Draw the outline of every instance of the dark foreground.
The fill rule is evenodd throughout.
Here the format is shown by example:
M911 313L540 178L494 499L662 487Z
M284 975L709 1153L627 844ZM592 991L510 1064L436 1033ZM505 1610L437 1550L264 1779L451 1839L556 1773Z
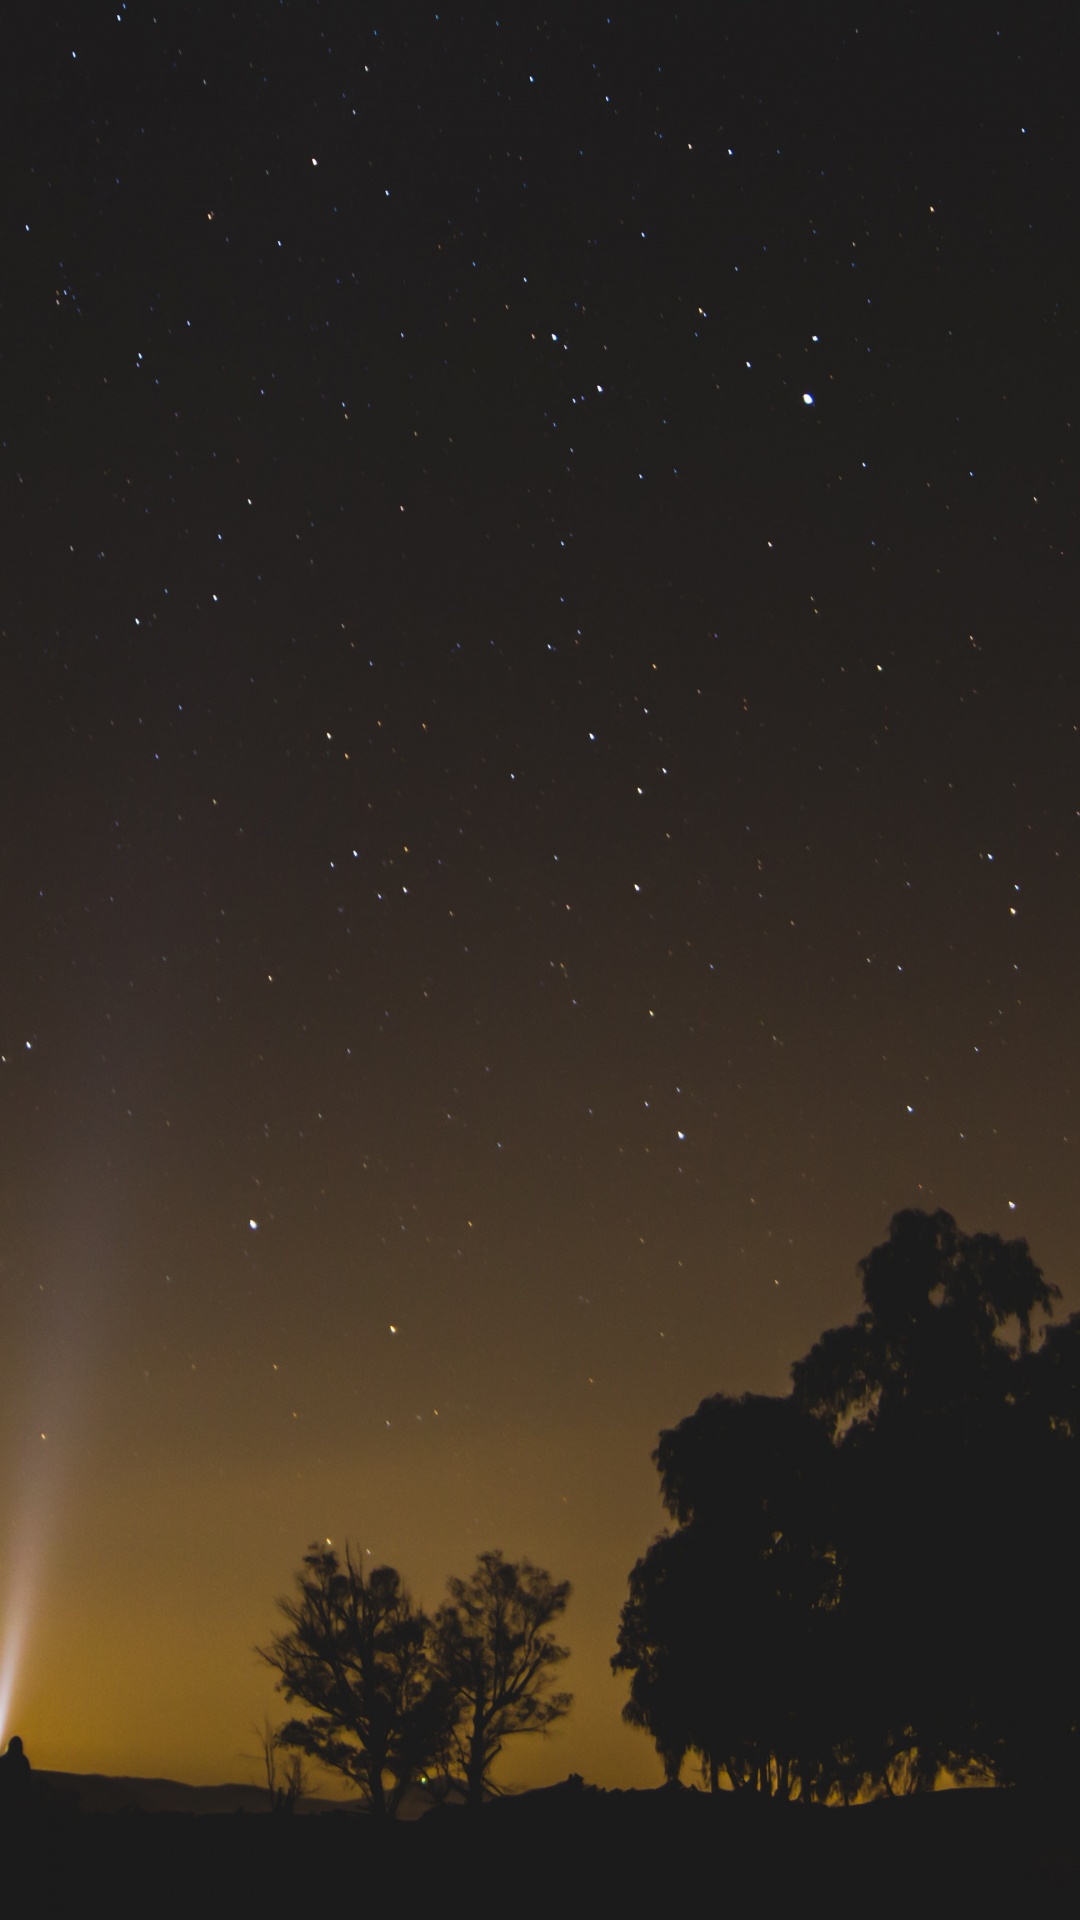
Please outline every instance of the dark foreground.
M447 1808L382 1832L362 1815L339 1813L299 1819L254 1814L80 1813L56 1805L5 1823L0 1868L7 1890L21 1889L21 1912L210 1913L268 1916L335 1910L427 1915L467 1904L477 1916L549 1912L554 1920L568 1916L750 1911L768 1915L801 1909L953 1915L1011 1911L1033 1915L1080 1912L1080 1856L1076 1798L1068 1796L1055 1809L1005 1792L967 1791L845 1809L781 1807L676 1789L620 1793L569 1785L494 1803L477 1815Z

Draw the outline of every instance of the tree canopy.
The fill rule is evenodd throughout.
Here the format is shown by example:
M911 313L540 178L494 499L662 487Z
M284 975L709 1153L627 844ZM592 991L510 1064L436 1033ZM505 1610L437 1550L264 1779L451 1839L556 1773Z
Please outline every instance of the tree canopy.
M549 1691L553 1676L569 1654L549 1629L564 1613L570 1593L569 1582L558 1583L527 1559L509 1563L498 1550L480 1554L471 1577L449 1579L449 1598L435 1614L432 1638L432 1664L454 1705L451 1763L464 1781L469 1804L477 1805L492 1788L491 1769L507 1737L544 1732L570 1709L571 1694Z
M662 1535L633 1569L613 1665L632 1675L626 1719L650 1731L670 1773L694 1751L714 1782L786 1796L820 1797L928 1788L946 1768L954 1775L1028 1781L1080 1765L1080 1668L1064 1604L1080 1539L1080 1317L1047 1327L1056 1297L1022 1242L961 1233L949 1214L911 1211L895 1216L888 1240L859 1264L865 1306L853 1325L830 1330L793 1369L793 1393L785 1398L714 1396L661 1438L654 1457L676 1531ZM1057 1684L1037 1684L1033 1657L1052 1646Z
M393 1815L407 1787L440 1751L449 1730L450 1708L444 1688L432 1671L428 1650L429 1621L415 1609L396 1569L379 1566L368 1572L347 1546L343 1559L331 1548L311 1547L305 1556L294 1596L278 1602L288 1626L259 1653L278 1672L284 1697L314 1710L309 1718L292 1720L280 1731L280 1740L351 1778L374 1813Z
M823 1709L821 1690L837 1593L837 1573L829 1526L831 1445L821 1426L790 1400L749 1395L737 1400L720 1395L702 1403L697 1413L662 1435L656 1453L665 1505L680 1525L676 1533L662 1535L631 1573L614 1665L633 1674L626 1719L651 1731L671 1776L689 1749L700 1754L715 1786L722 1772L733 1786L758 1788L786 1798L817 1786L821 1764L818 1728Z
M373 1812L392 1817L409 1785L433 1771L459 1783L472 1805L494 1790L490 1771L508 1737L545 1731L569 1710L571 1695L550 1690L554 1674L569 1655L550 1630L565 1610L571 1589L525 1559L511 1563L498 1551L482 1552L470 1577L448 1580L448 1597L432 1619L415 1608L397 1570L387 1566L365 1571L362 1558L315 1545L305 1555L293 1595L278 1601L287 1626L258 1652L276 1672L286 1700L301 1702L311 1712L267 1733L267 1742L308 1755L352 1780Z

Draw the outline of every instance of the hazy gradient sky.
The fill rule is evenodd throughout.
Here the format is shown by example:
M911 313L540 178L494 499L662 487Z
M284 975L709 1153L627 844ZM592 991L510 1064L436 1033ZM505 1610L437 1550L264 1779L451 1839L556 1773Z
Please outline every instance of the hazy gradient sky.
M1019 1234L1077 1307L1080 783L1076 633L1076 159L1060 9L685 4L525 7L86 1L29 10L23 64L6 63L2 292L4 532L0 888L0 1583L16 1725L37 1765L214 1780L243 1777L273 1691L253 1654L309 1540L346 1538L399 1567L425 1604L492 1545L570 1578L573 1713L558 1736L507 1755L507 1779L659 1780L651 1744L619 1723L625 1684L607 1671L629 1568L662 1522L650 1454L658 1433L715 1390L785 1391L789 1363L858 1304L855 1267L902 1205L947 1206L965 1229Z

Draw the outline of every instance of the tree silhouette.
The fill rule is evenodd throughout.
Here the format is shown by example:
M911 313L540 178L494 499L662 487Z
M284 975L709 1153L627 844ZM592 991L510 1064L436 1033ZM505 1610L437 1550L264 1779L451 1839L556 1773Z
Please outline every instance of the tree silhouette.
M894 1217L888 1239L859 1264L865 1305L853 1326L829 1331L793 1370L795 1399L822 1421L837 1445L840 1465L837 1543L842 1572L850 1722L866 1774L887 1792L930 1788L945 1768L958 1777L1012 1777L1006 1746L1012 1677L1039 1634L1045 1600L1030 1578L1041 1543L1036 1518L1040 1441L1030 1417L1033 1319L1048 1314L1059 1291L1046 1283L1023 1241L962 1234L949 1214L908 1211Z
M995 1665L1002 1718L1001 1767L1004 1775L1048 1793L1080 1785L1080 1651L1074 1625L1080 1603L1078 1520L1080 1513L1080 1313L1046 1330L1041 1345L1024 1363L1025 1393L1016 1406L1013 1424L1020 1432L1020 1442L1010 1461L1012 1479L1005 1489L1009 1521L999 1530L1007 1536L1000 1579L1003 1604L1008 1607L1010 1622L1026 1623L1026 1597L1037 1592L1041 1599L1037 1635L1027 1638L1035 1657ZM1021 1458L1028 1470L1020 1487Z
M794 1394L785 1400L715 1398L662 1437L654 1457L676 1533L662 1536L632 1571L614 1665L632 1674L626 1718L651 1732L670 1772L696 1751L712 1777L767 1793L810 1796L929 1789L942 1774L1040 1782L1080 1774L1080 1661L1071 1627L1080 1554L1080 1315L1054 1329L1041 1324L1057 1298L1021 1241L961 1233L950 1215L910 1211L894 1217L888 1240L859 1264L865 1305L853 1325L830 1330L793 1369ZM1032 1656L1052 1643L1053 1682L1037 1684Z
M476 1807L493 1787L490 1770L507 1737L545 1731L569 1710L571 1695L548 1690L556 1670L569 1655L548 1629L564 1613L570 1592L569 1582L558 1583L526 1559L509 1563L498 1550L481 1553L469 1579L451 1578L448 1583L449 1598L435 1613L431 1643L433 1668L453 1709L449 1759L464 1781L468 1803Z
M788 1798L818 1790L828 1760L820 1738L838 1580L830 1528L833 1450L820 1425L788 1399L717 1395L661 1438L653 1457L660 1471L664 1502L680 1530L660 1537L633 1569L613 1666L633 1674L625 1719L650 1731L672 1776L686 1751L698 1753L715 1790L724 1774L730 1785Z
M311 1546L297 1577L297 1594L278 1603L289 1625L258 1652L280 1676L279 1687L288 1701L299 1700L314 1711L310 1718L290 1720L278 1733L279 1744L299 1750L349 1777L375 1814L393 1816L407 1787L443 1748L451 1715L446 1690L431 1669L427 1647L429 1622L413 1605L397 1571L381 1566L368 1573L346 1545L343 1562L334 1550Z

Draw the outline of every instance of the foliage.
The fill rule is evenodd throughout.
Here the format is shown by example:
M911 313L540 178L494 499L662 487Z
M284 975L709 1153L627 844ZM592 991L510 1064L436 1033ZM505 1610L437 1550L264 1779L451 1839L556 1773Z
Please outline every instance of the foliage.
M507 1737L544 1732L570 1709L571 1695L548 1691L553 1675L569 1654L549 1630L565 1609L570 1591L568 1582L555 1583L549 1574L526 1559L510 1563L497 1550L481 1553L469 1579L450 1578L448 1599L435 1614L431 1646L433 1668L454 1708L448 1759L465 1784L468 1804L477 1805L492 1788L491 1768Z
M614 1665L633 1674L626 1720L651 1730L671 1775L688 1749L700 1754L714 1786L723 1773L734 1788L750 1787L785 1798L817 1786L822 1769L817 1737L838 1581L829 1528L831 1447L819 1425L790 1401L749 1395L737 1401L720 1394L661 1438L655 1454L666 1505L681 1527L657 1540L632 1571Z
M367 1573L346 1545L343 1562L333 1549L313 1546L304 1558L295 1596L278 1602L288 1627L259 1652L280 1676L279 1686L288 1701L298 1700L314 1711L310 1718L293 1720L280 1730L279 1741L346 1775L359 1789L373 1813L393 1815L407 1787L443 1748L451 1714L445 1690L431 1669L427 1646L429 1622L415 1609L396 1569L380 1566Z
M859 1263L865 1306L853 1325L828 1331L792 1372L796 1400L824 1420L835 1438L850 1421L888 1414L905 1401L927 1415L984 1400L987 1387L998 1394L1014 1374L1014 1361L1030 1353L1032 1315L1050 1313L1060 1290L1046 1283L1023 1240L1005 1242L997 1235L965 1236L948 1213L908 1210L893 1218L889 1239ZM1006 1338L1010 1324L1016 1324L1016 1341Z
M279 1690L313 1710L262 1737L267 1776L275 1807L294 1781L294 1800L303 1790L302 1755L345 1774L360 1790L371 1811L392 1817L410 1783L432 1776L460 1780L472 1805L493 1789L490 1771L507 1737L545 1731L570 1708L570 1694L550 1691L553 1675L568 1655L549 1629L565 1610L570 1589L526 1559L509 1563L499 1551L482 1553L470 1578L448 1581L449 1597L431 1620L414 1607L397 1571L386 1566L366 1571L346 1546L343 1561L333 1549L312 1546L303 1561L294 1596L278 1602L288 1626L259 1652L279 1676ZM281 1750L291 1749L298 1761L282 1772Z
M831 1330L793 1370L794 1392L788 1399L714 1397L661 1439L654 1457L676 1531L657 1540L632 1572L613 1665L632 1675L626 1719L650 1731L669 1771L677 1774L687 1751L699 1754L713 1782L804 1798L926 1789L947 1769L956 1776L1041 1781L1080 1769L1080 1659L1073 1650L1080 1483L1080 1316L1032 1337L1056 1298L1022 1242L962 1234L948 1214L908 1212L894 1218L888 1240L860 1263L865 1307L852 1326ZM1035 1684L1031 1656L1054 1641L1055 1685Z

